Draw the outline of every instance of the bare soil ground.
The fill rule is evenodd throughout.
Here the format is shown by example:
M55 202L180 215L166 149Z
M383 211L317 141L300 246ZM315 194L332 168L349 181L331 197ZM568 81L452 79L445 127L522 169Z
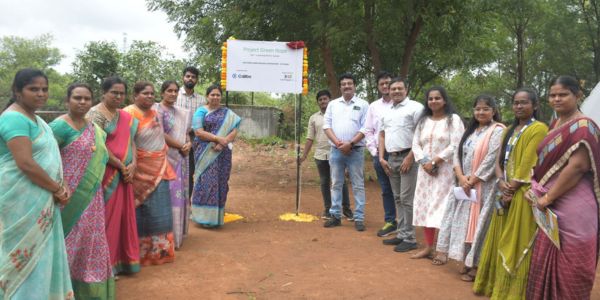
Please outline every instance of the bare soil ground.
M379 189L370 160L365 161L365 171L367 199L366 208L366 232L354 231L353 223L344 220L342 226L330 229L323 228L321 219L310 223L285 222L278 219L279 215L295 210L295 159L292 147L251 145L238 141L235 149L227 212L244 215L245 219L226 224L222 229L210 230L191 225L190 232L181 250L176 253L176 262L166 265L146 267L138 274L131 276L121 276L117 284L117 299L374 299L486 299L472 294L471 284L460 281L459 265L453 262L443 266L433 266L428 259L415 260L409 259L410 254L394 253L392 246L383 246L376 232L383 224L383 212ZM307 160L303 166L302 183L301 212L319 216L323 210L317 172L313 162ZM599 275L591 299L600 299Z

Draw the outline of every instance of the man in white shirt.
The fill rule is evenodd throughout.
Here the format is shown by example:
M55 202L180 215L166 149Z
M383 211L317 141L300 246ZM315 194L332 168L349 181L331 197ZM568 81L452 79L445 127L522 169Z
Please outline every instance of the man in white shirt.
M340 75L339 82L343 96L330 102L325 113L323 128L331 144L329 163L331 168L332 182L331 192L332 196L331 219L324 223L324 227L340 226L342 213L341 209L342 191L345 170L347 169L350 177L355 203L354 219L356 231L365 231L364 218L365 192L364 187L364 158L363 153L365 144L364 137L366 116L369 106L368 102L355 96L355 79L350 73Z
M331 215L329 211L331 207L331 174L329 162L330 146L329 141L323 130L323 121L325 112L331 98L331 93L327 90L320 90L316 96L320 110L312 115L309 119L308 125L307 138L302 157L300 159L300 164L306 159L314 143L315 147L314 158L320 178L321 191L325 208L322 217L327 220L331 219ZM353 214L350 207L348 189L346 182L344 182L342 192L342 212L349 220L353 220Z
M365 135L366 147L372 157L373 164L382 193L382 197L384 212L384 226L376 234L381 237L389 235L396 230L397 226L395 202L389 179L382 167L379 161L378 151L379 129L381 117L392 105L392 101L389 94L389 83L392 77L390 73L383 71L377 77L377 87L381 98L370 104L365 125L366 130ZM387 153L384 157L387 159Z
M395 200L399 223L396 237L382 241L387 245L395 245L394 252L406 252L417 248L414 228L412 223L413 213L413 201L417 176L417 164L414 164L414 156L411 150L415 128L418 121L423 112L424 107L421 103L411 100L407 96L407 88L406 81L400 78L393 78L390 83L390 94L393 104L389 111L382 116L379 137L379 159L383 168L389 176ZM387 161L383 155L386 151L389 155Z

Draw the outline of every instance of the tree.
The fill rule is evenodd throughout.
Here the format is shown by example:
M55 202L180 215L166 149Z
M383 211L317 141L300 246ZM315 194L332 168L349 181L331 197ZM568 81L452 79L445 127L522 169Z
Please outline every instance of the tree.
M86 44L85 45L83 50L78 51L78 52L73 63L73 75L77 81L84 82L91 86L95 95L97 99L101 93L100 85L103 78L119 74L122 55L119 51L116 43L104 41L93 41Z
M46 34L30 39L14 36L5 36L0 39L0 107L3 108L11 97L11 89L12 81L16 72L20 69L25 68L36 68L44 71L49 78L49 84L50 96L47 106L58 106L66 89L63 82L68 82L69 77L62 75L55 71L52 67L58 64L64 57L57 48L51 46L53 39L52 35Z

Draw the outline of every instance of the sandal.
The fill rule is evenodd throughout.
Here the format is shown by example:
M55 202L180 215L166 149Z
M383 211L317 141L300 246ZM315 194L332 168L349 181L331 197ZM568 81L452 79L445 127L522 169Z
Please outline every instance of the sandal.
M463 266L459 272L459 274L463 275L468 273L471 269L471 268L464 266Z
M473 268L474 269L470 269L467 273L462 275L460 279L463 281L468 282L474 282L477 272L477 270Z
M440 266L446 264L448 259L446 254L438 253L432 260L432 265Z

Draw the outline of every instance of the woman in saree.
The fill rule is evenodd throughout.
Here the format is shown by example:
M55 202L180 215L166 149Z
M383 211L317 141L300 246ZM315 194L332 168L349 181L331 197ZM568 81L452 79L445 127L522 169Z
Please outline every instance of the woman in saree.
M196 166L194 176L194 187L192 195L192 217L193 221L205 227L218 227L224 225L224 209L229 188L228 184L232 163L232 144L237 134L241 118L229 109L220 105L222 90L217 84L208 88L206 92L208 104L199 108L193 115L192 127L196 136L193 143Z
M512 107L515 117L514 123L504 132L501 149L496 162L496 176L499 180L497 186L501 193L497 194L489 229L482 250L479 267L473 289L475 293L485 295L494 299L524 299L531 257L531 249L537 228L530 205L524 197L525 192L530 188L530 173L537 160L536 148L548 133L547 125L537 120L538 96L534 90L527 88L521 88L514 93L512 99Z
M494 197L496 156L500 148L502 134L504 127L500 122L500 115L493 97L485 95L479 95L475 100L473 107L473 116L459 143L454 159L454 171L458 180L458 186L462 188L467 195L471 195L471 190L476 190L476 201L457 200L453 192L449 194L447 206L438 238L437 247L438 254L433 261L434 266L443 264L450 258L464 263L461 280L466 281L473 281L475 277L481 249L489 224Z
M127 85L120 77L108 77L102 83L103 96L100 103L90 109L86 117L105 131L107 135L106 142L109 157L102 183L104 192L106 233L114 275L122 273L129 274L139 272L139 244L136 223L134 199L132 181L136 166L135 147L133 140L137 127L137 121L128 113L119 109L127 93Z
M46 104L48 97L48 79L42 71L34 69L22 69L16 73L12 86L12 98L0 116L0 214L0 299L43 299L73 299L73 294L59 206L67 204L71 193L63 181L62 167L59 149L50 127L34 112Z
M123 109L130 113L139 123L135 138L137 161L137 165L134 175L133 185L136 210L137 229L140 240L140 262L143 266L150 265L155 265L173 262L175 257L174 249L173 224L173 218L169 185L169 181L174 180L176 176L169 163L167 157L168 146L165 141L163 129L159 120L158 113L153 109L154 101L154 87L151 83L143 81L135 83L133 97L135 103Z
M530 191L525 195L541 210L549 209L557 215L560 248L554 245L542 230L538 230L533 248L526 295L528 299L589 299L595 278L598 255L598 202L600 198L600 182L599 178L600 166L600 130L594 122L579 111L578 102L583 94L576 79L569 76L560 76L551 82L548 98L551 106L559 117L551 124L549 133L537 148L538 161L534 169Z
M155 104L155 109L158 113L159 117L159 121L165 133L164 137L169 148L167 157L176 174L176 179L170 181L170 192L173 217L173 229L175 248L176 250L180 248L184 238L187 234L188 230L190 210L189 193L189 162L188 155L191 147L191 143L187 133L191 127L190 121L191 119L189 110L175 106L177 99L179 89L179 85L174 81L165 81L161 87L161 92L162 102Z
M90 87L85 84L71 84L67 89L66 105L68 109L68 113L59 117L49 124L59 145L63 166L64 179L72 193L70 201L61 211L61 215L73 288L76 299L114 299L115 288L105 228L105 214L103 193L101 183L108 159L108 152L105 145L106 134L99 126L85 119L86 114L92 106L93 95Z

